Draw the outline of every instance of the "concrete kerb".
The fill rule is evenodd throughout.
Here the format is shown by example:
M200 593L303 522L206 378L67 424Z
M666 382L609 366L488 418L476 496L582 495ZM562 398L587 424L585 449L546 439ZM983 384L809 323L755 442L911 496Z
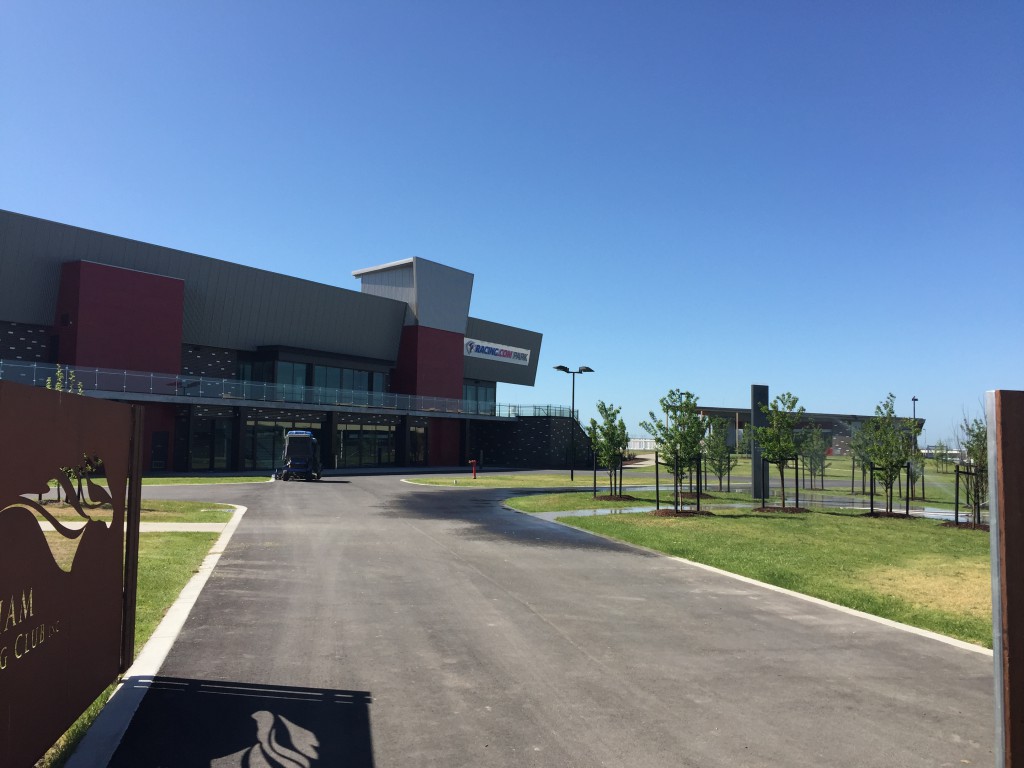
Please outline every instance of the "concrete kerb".
M545 520L503 504L506 509L535 518L542 522L562 526L575 531L591 535L619 545L624 545L690 566L727 577L743 583L790 596L801 600L864 619L892 628L933 640L964 650L992 657L994 652L990 649L937 633L881 617L770 584L704 564L664 553L650 548L624 541L599 533L578 528L556 521ZM572 515L566 512L567 517Z
M197 571L185 586L137 657L134 663L125 673L106 704L66 764L66 768L91 768L109 763L149 686L148 680L157 674L197 599L248 508L234 504L235 512Z

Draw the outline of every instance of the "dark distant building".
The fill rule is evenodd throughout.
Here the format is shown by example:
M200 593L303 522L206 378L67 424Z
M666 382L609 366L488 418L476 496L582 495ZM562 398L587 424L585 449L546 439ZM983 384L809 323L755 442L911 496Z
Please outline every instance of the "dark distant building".
M872 419L874 415L833 414L805 412L797 421L796 427L797 431L816 427L820 428L826 445L834 455L847 455L850 437L864 424ZM746 409L711 407L701 407L698 411L707 416L726 419L729 425L727 441L730 446L735 446L738 429L740 434L750 426L751 410L748 405ZM919 426L923 427L925 419L918 419Z
M322 447L325 468L464 465L470 458L507 466L566 466L570 429L580 429L565 408L498 406L495 393L499 382L533 386L543 339L540 333L468 316L474 275L426 259L412 258L352 272L361 282L361 291L354 291L0 210L0 378L40 386L56 376L56 363L68 367L86 395L145 404L145 466L150 471L223 471L270 470L278 464L286 430L312 429Z

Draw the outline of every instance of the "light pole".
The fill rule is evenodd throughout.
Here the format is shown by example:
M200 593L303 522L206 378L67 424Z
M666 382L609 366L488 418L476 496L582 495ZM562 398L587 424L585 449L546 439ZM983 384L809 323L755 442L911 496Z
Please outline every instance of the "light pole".
M572 375L571 421L575 421L575 375L591 372L594 372L593 369L586 366L582 366L574 372L564 365L554 366L554 369ZM571 426L570 431L571 448L570 449L570 481L574 482L575 446L575 427Z
M916 396L912 396L912 410L913 414L914 434L914 448L917 449L917 432L916 409L916 403L918 402L918 398ZM927 449L927 443L926 446Z
M913 441L914 456L916 457L918 449L918 424L916 418L916 404L918 399L915 394L912 398ZM913 485L914 493L911 493L908 488L908 511L909 509L909 499L912 494L916 497L916 480ZM922 458L922 483L923 481L923 474L924 462ZM908 486L910 484L910 476L908 471ZM908 462L908 470L910 466Z

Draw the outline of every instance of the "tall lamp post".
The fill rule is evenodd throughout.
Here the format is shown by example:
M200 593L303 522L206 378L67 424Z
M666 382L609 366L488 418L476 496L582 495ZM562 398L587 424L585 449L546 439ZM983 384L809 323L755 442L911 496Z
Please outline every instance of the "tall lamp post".
M564 365L554 366L554 369L571 375L572 381L571 420L575 421L575 375L591 372L594 372L592 368L586 366L582 366L574 372ZM570 451L570 481L574 482L575 448L575 428L571 426L570 431L571 446Z
M912 396L913 423L914 423L914 444L915 450L917 447L917 432L916 409L916 403L918 402L918 398L916 396ZM926 446L927 449L927 443Z
M913 437L914 458L916 459L918 448L918 424L916 418L916 404L918 399L915 394L912 398ZM913 494L908 490L908 498L912 495L916 498L916 481L913 486L914 490ZM922 458L922 489L924 481L923 473L924 469L924 463ZM911 481L908 471L908 487ZM921 494L924 496L924 489Z

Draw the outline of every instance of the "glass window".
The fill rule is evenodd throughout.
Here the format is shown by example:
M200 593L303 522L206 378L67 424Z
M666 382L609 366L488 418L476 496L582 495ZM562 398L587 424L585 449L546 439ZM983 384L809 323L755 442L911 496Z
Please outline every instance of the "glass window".
M269 382L273 380L272 373L273 372L272 363L265 361L240 361L238 367L238 378L244 381Z
M354 373L353 390L364 392L369 390L369 372L365 371L357 371L352 372Z
M493 414L495 410L496 384L492 382L473 380L465 380L463 388L463 399L466 403L466 408L484 414Z
M342 388L346 390L353 390L353 373L354 373L351 369L345 368L347 369L343 369L342 376Z
M386 392L385 383L385 375L381 372L373 372L373 378L372 391L377 392Z
M341 368L325 366L315 366L314 371L314 386L324 388L333 389L337 389L341 387Z
M409 463L413 465L421 465L426 464L427 458L427 427L413 426L409 428Z

